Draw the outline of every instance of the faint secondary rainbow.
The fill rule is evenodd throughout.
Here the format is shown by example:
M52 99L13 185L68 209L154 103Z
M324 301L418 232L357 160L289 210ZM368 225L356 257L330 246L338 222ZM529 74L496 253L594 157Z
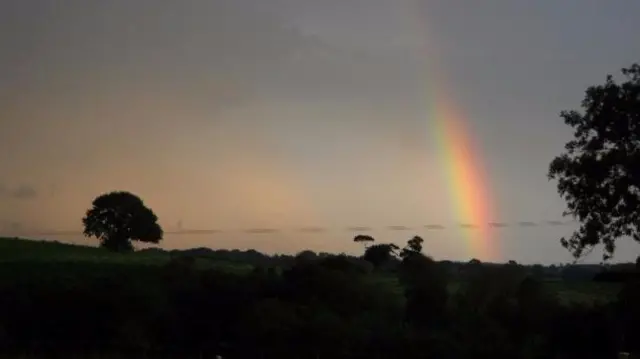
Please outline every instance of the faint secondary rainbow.
M425 60L426 74L426 87L429 129L437 145L438 158L444 171L444 177L448 187L454 219L464 225L469 225L462 232L465 237L468 256L484 260L498 260L502 255L496 231L487 224L492 221L494 216L491 191L486 181L480 153L471 135L470 125L461 108L455 102L454 97L449 91L442 67L436 65L437 47L429 35L425 21L426 10L415 0L405 0L408 18L413 19L410 23L411 30L420 35L421 50Z

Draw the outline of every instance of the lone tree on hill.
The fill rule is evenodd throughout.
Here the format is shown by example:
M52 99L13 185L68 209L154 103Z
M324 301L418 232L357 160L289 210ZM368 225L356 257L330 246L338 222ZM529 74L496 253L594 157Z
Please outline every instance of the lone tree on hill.
M84 236L89 237L94 237L98 238L102 247L118 252L133 251L132 241L137 241L157 244L163 237L163 230L157 222L158 218L150 208L146 207L142 200L130 192L116 191L98 196L92 203L93 207L86 212L86 216L82 219L84 227Z
M570 237L561 239L562 245L570 251L576 259L583 255L585 249L592 250L596 245L604 244L604 260L610 259L614 255L616 239L627 235L640 242L640 65L636 64L621 70L625 81L621 83L615 82L611 75L607 76L605 84L588 88L582 104L583 112L573 111L562 111L561 116L566 124L574 129L574 138L565 145L566 152L557 157L550 163L548 177L558 181L557 190L567 203L567 209L563 215L573 217L582 225Z

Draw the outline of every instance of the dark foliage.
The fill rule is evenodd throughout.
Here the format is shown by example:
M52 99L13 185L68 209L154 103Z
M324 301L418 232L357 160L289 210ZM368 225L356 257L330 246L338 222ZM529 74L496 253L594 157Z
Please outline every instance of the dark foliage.
M353 241L357 243L362 243L366 246L365 247L370 243L373 243L375 240L372 236L359 234L354 237Z
M621 70L626 80L620 84L609 75L603 85L589 87L582 103L583 112L573 111L563 111L561 116L566 124L574 129L574 138L565 145L566 152L551 161L548 177L557 180L558 193L566 200L568 208L565 215L571 215L581 223L580 227L571 237L562 239L562 244L578 259L586 250L602 243L605 249L604 260L609 259L614 253L616 240L626 235L640 242L640 213L637 209L640 205L640 65L634 64L630 68Z
M401 258L405 258L412 255L412 254L421 253L422 251L422 244L424 241L421 237L417 236L412 237L407 243L406 247L402 249L403 250L399 253Z
M636 304L640 297L637 283L630 282L611 303L583 305L560 302L543 282L530 276L531 268L510 264L437 262L419 252L406 256L395 265L373 271L368 260L342 255L299 255L295 257L271 257L252 251L218 251L200 249L172 252L172 260L164 266L129 265L85 262L6 262L0 268L0 354L5 357L24 355L41 358L106 356L120 358L213 358L217 355L227 358L498 358L607 358L622 350L637 351L640 343L637 323L640 319ZM198 268L195 259L212 258L230 263L230 259L255 261L253 270L242 273ZM455 282L460 287L453 292L449 288Z
M640 274L635 272L621 271L604 271L595 275L592 279L596 282L606 282L621 283L625 283L636 280L640 280Z
M384 265L390 263L395 257L395 251L399 249L398 245L392 244L388 244L376 244L368 247L365 251L363 258L370 263L376 268L380 268Z
M88 237L95 237L99 239L101 246L113 251L122 252L133 251L133 246L131 240L150 243L159 243L163 236L163 230L157 222L158 218L151 209L147 208L139 197L128 192L118 191L98 196L93 202L82 221L84 226L84 235Z

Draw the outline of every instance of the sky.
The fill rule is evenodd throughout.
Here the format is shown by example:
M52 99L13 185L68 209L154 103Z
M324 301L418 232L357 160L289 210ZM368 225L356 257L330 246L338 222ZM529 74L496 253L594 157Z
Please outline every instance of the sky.
M565 207L546 175L549 163L572 135L559 116L561 110L578 108L587 86L602 83L607 75L640 60L639 24L640 2L583 0L484 0L216 0L7 0L0 2L0 154L0 234L31 233L56 230L80 231L82 217L97 195L114 190L132 191L156 212L166 232L178 229L220 229L226 232L213 235L166 235L162 247L254 248L262 251L294 253L306 248L319 251L359 253L348 226L376 227L372 234L379 241L402 243L417 233L425 239L425 251L436 258L555 263L572 259L558 242L576 226L512 225L521 222L560 220ZM640 246L625 239L619 246L616 260L633 260L640 252ZM507 228L459 228L460 224L486 225L486 221L510 223ZM324 233L299 233L291 229L315 225L330 229ZM246 228L277 228L285 231L271 234L241 233ZM413 229L391 232L384 227L402 225ZM59 240L90 243L76 235ZM464 147L468 160L451 154ZM445 229L427 230L429 224L441 224ZM444 129L456 122L456 132Z

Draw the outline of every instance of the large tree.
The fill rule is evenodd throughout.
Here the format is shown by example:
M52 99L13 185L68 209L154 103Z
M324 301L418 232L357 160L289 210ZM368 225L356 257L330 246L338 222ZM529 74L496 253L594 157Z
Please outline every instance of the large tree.
M113 251L124 252L133 250L132 241L137 241L151 243L158 243L163 237L163 231L154 212L137 196L131 193L122 191L116 191L98 196L93 202L82 221L84 226L84 235L88 237L95 237L99 239L101 246Z
M574 138L565 145L566 151L551 162L548 177L557 180L557 190L567 203L565 214L573 217L580 223L580 227L568 238L562 238L561 243L577 258L600 244L604 244L604 260L611 258L615 251L615 243L618 238L626 236L640 242L640 65L634 64L630 68L622 69L623 82L616 82L610 74L603 85L589 87L582 103L582 111L562 111L561 116L566 124L574 129Z

